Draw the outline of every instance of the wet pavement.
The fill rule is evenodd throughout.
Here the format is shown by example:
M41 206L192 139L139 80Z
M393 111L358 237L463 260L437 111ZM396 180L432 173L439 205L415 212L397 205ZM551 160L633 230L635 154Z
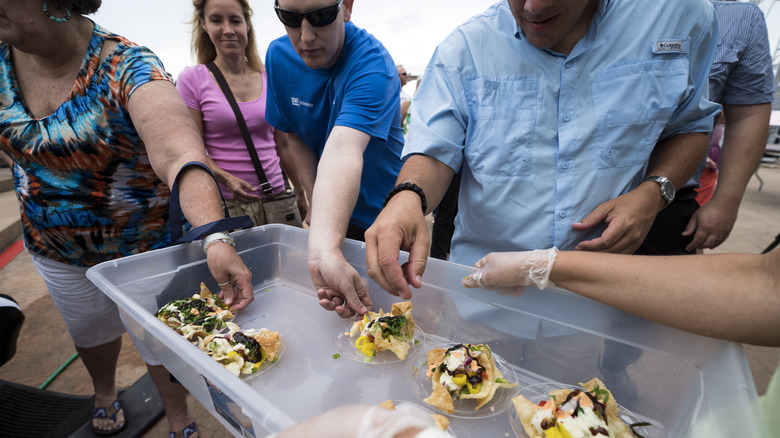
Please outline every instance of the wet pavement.
M13 243L19 241L21 230L16 200L9 184L9 169L0 169L0 264L7 262L0 270L1 292L15 298L27 317L20 335L16 356L0 369L0 379L38 388L75 354L75 350L59 314L49 297L43 282L35 270L28 254L22 250L15 256ZM777 167L763 164L758 173L763 181L763 187L757 177L752 178L746 192L735 228L728 240L714 252L736 252L759 253L772 243L780 230L780 160ZM763 394L770 378L780 360L780 348L744 347L759 394ZM53 379L45 389L68 394L90 395L92 391L90 381L82 362L77 358ZM127 388L146 373L146 368L126 334L116 373L119 388ZM190 412L197 421L201 437L229 437L230 433L189 395ZM163 418L142 437L168 437L167 421Z

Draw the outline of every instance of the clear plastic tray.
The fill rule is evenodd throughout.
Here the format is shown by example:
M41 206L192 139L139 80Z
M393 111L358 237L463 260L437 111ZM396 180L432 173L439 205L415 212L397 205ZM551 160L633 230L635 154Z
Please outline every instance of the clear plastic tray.
M285 342L285 352L277 364L250 378L237 378L152 316L159 306L170 300L193 295L202 280L212 290L218 290L198 243L180 245L100 264L88 270L88 277L119 305L131 333L141 339L188 390L236 436L265 436L341 404L376 403L389 399L427 406L416 384L410 384L411 367L421 366L429 349L447 342L488 343L519 384L514 390L549 381L575 385L598 376L607 386L621 406L652 423L659 436L768 436L758 428L755 387L741 346L685 333L638 318L565 291L528 289L521 297L502 296L486 290L461 288L459 281L472 270L468 267L437 260L429 260L422 289L413 290L414 320L423 333L413 352L403 361L364 362L346 357L333 341L346 322L319 306L307 269L307 231L282 225L270 225L234 233L238 251L252 272L256 300L234 320L243 328L267 328L281 332ZM459 437L515 436L508 413L482 416L450 415L451 430ZM347 260L367 279L363 243L346 240L343 249ZM368 281L374 307L389 309L397 299Z

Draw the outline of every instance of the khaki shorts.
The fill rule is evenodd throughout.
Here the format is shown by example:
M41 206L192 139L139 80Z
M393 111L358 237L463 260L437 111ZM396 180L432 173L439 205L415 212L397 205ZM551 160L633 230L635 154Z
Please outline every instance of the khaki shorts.
M234 199L225 199L225 205L227 206L230 217L236 217L245 215L250 217L256 226L264 225L266 224L266 220L263 208L263 204L262 200L259 200L250 204L244 204Z

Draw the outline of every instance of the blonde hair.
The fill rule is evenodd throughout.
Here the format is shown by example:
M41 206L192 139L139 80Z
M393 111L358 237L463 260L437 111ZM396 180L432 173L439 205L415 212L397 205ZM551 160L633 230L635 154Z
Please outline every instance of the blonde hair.
M208 34L204 29L202 25L205 21L204 13L206 4L208 0L193 0L194 14L192 22L192 51L195 55L199 64L206 64L213 61L217 55L216 49ZM251 23L251 19L253 12L247 0L236 0L241 6L245 20L249 26L247 37L247 46L245 50L245 55L248 67L254 70L263 71L264 67L257 50L257 45L255 39L254 27Z

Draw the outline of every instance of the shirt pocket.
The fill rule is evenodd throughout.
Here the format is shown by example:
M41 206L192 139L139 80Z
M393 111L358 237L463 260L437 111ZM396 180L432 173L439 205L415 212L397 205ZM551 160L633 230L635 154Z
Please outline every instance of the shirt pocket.
M534 131L537 119L537 107L539 103L539 85L537 80L497 80L478 79L464 85L471 120L466 133L465 158L474 173L492 176L529 176L533 174L534 155L533 150Z
M663 131L676 109L685 98L688 91L689 62L685 56L649 61L609 69L598 73L592 87L594 113L597 120L595 137L598 148L598 168L608 168L640 165L645 163Z

